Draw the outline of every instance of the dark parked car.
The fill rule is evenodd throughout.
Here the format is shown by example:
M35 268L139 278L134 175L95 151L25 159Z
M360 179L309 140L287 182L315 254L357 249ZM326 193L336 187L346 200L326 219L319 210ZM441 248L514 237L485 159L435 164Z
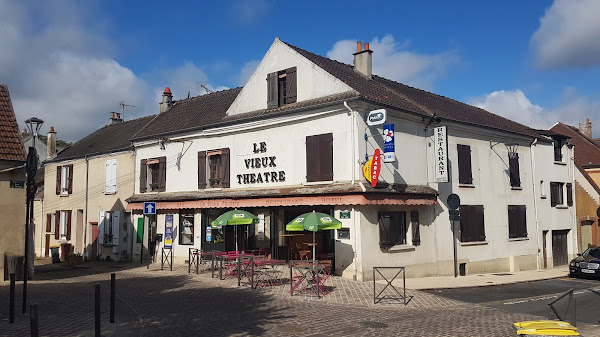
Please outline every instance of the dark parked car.
M569 267L569 276L574 277L587 275L592 276L600 277L600 247L592 246L587 249L583 254L578 254L578 256L570 262Z

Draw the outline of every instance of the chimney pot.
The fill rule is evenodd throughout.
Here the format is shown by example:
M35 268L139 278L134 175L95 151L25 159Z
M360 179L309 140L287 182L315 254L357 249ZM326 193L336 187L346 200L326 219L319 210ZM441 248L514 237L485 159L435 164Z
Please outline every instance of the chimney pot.
M362 50L362 46L361 41L358 41L357 44L357 52L361 52Z
M54 128L52 125L50 128L50 132L55 132L54 129Z
M56 146L56 133L53 126L51 126L49 132L47 136L47 158L50 159L56 157L56 151L57 153Z
M172 95L171 91L169 87L165 87L165 89L162 96L162 102L159 103L159 109L160 113L167 111L173 104Z
M372 80L372 54L374 52L369 49L369 43L365 43L365 49L363 50L360 49L361 42L357 42L357 52L353 54L354 56L354 70Z
M365 43L365 48L363 49L367 50L371 49L369 47L369 43Z
M592 125L589 119L590 118L586 118L586 122L579 123L579 131L584 135L590 138L592 138Z

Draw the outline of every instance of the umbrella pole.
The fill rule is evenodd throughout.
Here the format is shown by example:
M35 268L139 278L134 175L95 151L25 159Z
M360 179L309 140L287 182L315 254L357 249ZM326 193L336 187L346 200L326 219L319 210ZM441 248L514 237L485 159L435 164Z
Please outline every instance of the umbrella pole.
M315 233L317 232L313 231L313 248L312 246L313 250L313 261L315 261L315 235Z

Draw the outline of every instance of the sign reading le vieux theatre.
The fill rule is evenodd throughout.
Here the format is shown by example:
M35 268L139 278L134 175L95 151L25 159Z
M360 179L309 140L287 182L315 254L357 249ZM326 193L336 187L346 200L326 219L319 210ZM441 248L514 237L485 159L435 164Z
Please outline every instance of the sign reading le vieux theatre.
M238 184L254 184L258 183L281 182L285 182L285 171L281 170L277 171L272 169L277 167L276 160L276 156L266 156L267 147L265 142L253 143L253 153L259 155L255 157L244 159L244 165L246 170L259 169L264 172L253 173L237 174Z

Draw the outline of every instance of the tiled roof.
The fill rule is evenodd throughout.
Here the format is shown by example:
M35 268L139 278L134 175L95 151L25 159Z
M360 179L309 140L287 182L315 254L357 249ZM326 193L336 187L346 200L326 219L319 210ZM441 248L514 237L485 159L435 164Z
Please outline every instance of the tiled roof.
M73 144L62 151L53 159L49 162L53 162L84 157L85 156L102 154L132 149L130 139L153 119L157 115L152 115L124 122L119 122L107 125Z
M6 85L0 85L0 160L21 161L26 161L26 154L22 143L20 137L19 129L13 108L8 88Z
M135 137L137 139L193 129L207 125L215 124L221 122L225 116L227 110L242 89L236 88L194 97L178 101L166 111L156 116L154 120L139 132Z
M323 57L286 43L290 47L334 76L341 80L360 93L361 97L375 102L389 105L404 110L426 116L436 116L450 120L468 123L535 137L540 135L528 127L482 109L442 96L408 86L376 75L371 80L355 71L352 66Z
M574 151L575 161L579 166L584 167L587 165L596 165L600 164L600 146L591 138L584 135L575 127L564 124L559 122L551 128L551 131L558 132L570 136L571 138L570 142L575 145Z

